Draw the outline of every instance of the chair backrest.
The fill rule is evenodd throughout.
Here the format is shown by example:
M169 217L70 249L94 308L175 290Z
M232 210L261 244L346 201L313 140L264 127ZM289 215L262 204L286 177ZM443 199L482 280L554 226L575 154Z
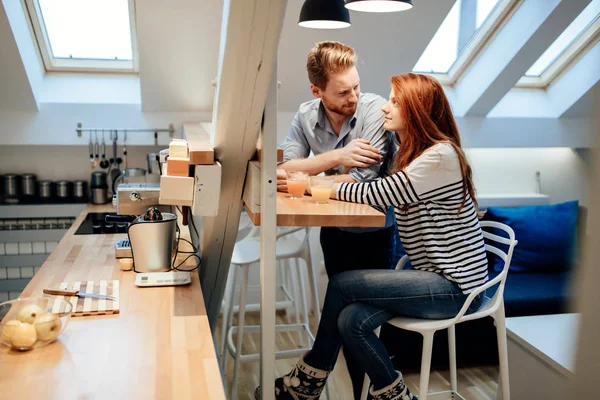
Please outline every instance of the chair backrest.
M501 258L504 262L504 266L501 273L494 278L470 293L462 308L455 318L458 320L463 321L480 318L493 313L502 305L504 288L514 248L518 242L515 237L514 231L507 225L493 221L480 221L480 225L483 231L483 235L486 240L486 251L490 252ZM466 315L465 314L474 298L479 294L496 284L500 284L495 294L491 299L487 298L478 311L472 314ZM484 229L489 228L495 229L495 234ZM503 245L504 251L497 245ZM507 237L498 235L505 233Z

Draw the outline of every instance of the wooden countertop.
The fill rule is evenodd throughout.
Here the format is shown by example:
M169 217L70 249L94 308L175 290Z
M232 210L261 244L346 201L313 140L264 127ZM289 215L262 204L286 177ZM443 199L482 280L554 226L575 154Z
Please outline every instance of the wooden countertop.
M277 215L277 226L322 226L345 227L381 227L385 226L386 215L367 205L339 201L330 199L327 204L317 204L311 197L306 195L299 199L292 199L289 193L278 192L276 201ZM252 213L250 207L245 207L248 214L254 225L260 225L260 213Z
M56 342L44 347L21 353L0 345L0 399L88 400L95 399L161 400L176 399L225 399L223 385L197 273L192 273L192 283L188 286L139 288L134 285L135 272L120 272L118 260L114 256L114 244L116 240L126 238L125 234L103 235L72 235L88 212L113 212L113 207L88 205L23 292L21 297L40 296L43 288L58 287L61 282L110 279L120 279L120 314L107 316L71 318L68 326ZM191 267L196 264L190 259Z

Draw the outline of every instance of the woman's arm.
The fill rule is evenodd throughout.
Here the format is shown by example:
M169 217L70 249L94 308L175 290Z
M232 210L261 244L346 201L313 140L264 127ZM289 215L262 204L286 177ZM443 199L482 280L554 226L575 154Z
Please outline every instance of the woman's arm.
M456 153L449 145L437 145L427 150L403 170L383 179L362 183L339 183L335 185L332 197L339 200L387 207L392 206L398 206L415 203L422 201L447 198L456 194L462 194L462 176Z
M407 178L402 171L386 178L369 182L361 183L351 183L343 182L335 184L335 189L332 195L333 198L344 201L389 207L418 202L420 200L418 195Z

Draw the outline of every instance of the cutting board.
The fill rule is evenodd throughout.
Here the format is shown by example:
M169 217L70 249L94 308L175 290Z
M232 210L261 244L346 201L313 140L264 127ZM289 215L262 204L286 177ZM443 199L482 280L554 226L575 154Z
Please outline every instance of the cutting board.
M88 281L68 283L64 282L60 284L60 289L107 295L116 297L116 301L86 297L70 296L55 296L59 298L63 298L71 303L73 307L71 316L74 317L104 315L119 314L119 280L102 280L100 281ZM49 305L52 304L52 313L56 307L56 313L60 312L60 302L53 302L53 299Z

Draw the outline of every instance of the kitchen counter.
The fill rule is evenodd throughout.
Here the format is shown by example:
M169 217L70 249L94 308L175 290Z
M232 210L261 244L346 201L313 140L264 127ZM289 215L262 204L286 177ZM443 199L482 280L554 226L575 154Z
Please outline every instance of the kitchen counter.
M225 399L224 389L197 273L192 273L192 283L186 286L143 288L134 286L135 272L120 272L118 260L114 256L114 242L126 238L126 234L84 235L72 235L88 212L109 212L115 210L110 206L98 206L88 205L84 210L22 293L21 297L40 296L44 288L58 288L61 282L119 279L120 283L120 314L94 317L72 317L66 329L55 343L27 352L16 352L0 344L0 399L88 400L95 399L161 399ZM185 263L191 268L196 264L193 257ZM182 237L186 237L187 229L182 226ZM185 251L187 244L182 242L181 249Z

